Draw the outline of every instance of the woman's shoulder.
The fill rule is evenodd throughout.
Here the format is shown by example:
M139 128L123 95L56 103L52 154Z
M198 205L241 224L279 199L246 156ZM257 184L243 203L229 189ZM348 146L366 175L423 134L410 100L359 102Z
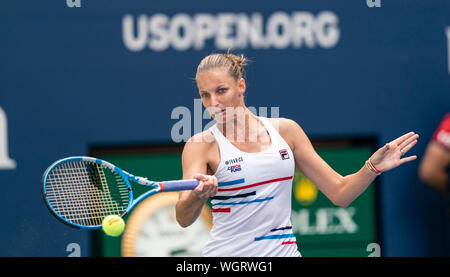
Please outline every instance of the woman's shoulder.
M291 132L295 129L299 128L300 126L298 123L293 120L288 118L284 118L280 117L281 118L267 118L272 124L275 128L280 134L285 134Z
M303 137L298 135L303 133L302 129L298 123L291 119L285 118L268 118L268 120L269 120L280 135L288 144L293 151L294 151L296 143L297 142Z

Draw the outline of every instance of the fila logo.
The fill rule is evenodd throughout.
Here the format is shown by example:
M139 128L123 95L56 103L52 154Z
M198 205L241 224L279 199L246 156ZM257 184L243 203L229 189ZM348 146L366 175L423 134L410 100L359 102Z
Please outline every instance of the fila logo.
M280 150L279 152L282 159L283 160L289 159L289 155L286 149L282 149L284 150Z

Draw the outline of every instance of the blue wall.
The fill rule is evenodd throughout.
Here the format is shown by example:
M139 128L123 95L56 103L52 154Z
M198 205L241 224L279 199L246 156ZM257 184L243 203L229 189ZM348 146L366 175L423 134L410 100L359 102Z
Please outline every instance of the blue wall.
M71 155L88 154L90 145L100 143L171 142L171 127L176 121L171 118L171 110L180 105L193 110L193 98L198 98L193 79L196 67L202 57L219 49L214 39L207 39L204 46L197 49L193 46L181 51L170 47L159 52L147 46L138 51L130 51L123 38L123 19L126 14L133 16L135 28L137 18L143 14L149 18L160 12L171 19L183 12L191 18L200 13L208 13L217 19L219 13L245 14L249 16L256 13L262 16L264 26L275 12L284 12L291 20L293 11L309 12L318 27L320 14L328 10L338 19L334 27L326 26L313 36L315 47L308 47L305 43L298 48L292 43L277 47L257 48L254 44L235 51L243 51L252 61L247 73L247 105L257 107L280 107L280 116L295 119L311 137L376 135L381 145L411 130L421 134L420 143L410 152L421 157L429 139L444 113L450 111L450 79L448 65L448 45L445 28L450 25L450 2L445 0L433 1L381 1L381 8L369 8L364 0L340 1L258 1L258 5L232 0L224 2L198 1L142 1L81 0L81 7L68 8L65 1L29 1L18 0L2 3L0 13L0 105L7 117L9 156L17 162L16 169L0 169L0 209L3 215L0 231L0 256L67 256L66 247L71 242L80 243L82 256L89 256L89 237L87 232L72 229L58 222L48 212L40 195L40 178L47 166L57 159ZM444 256L444 202L438 195L418 180L417 172L419 161L415 161L382 175L380 185L380 214L382 250L384 256ZM339 37L331 46L321 45L318 36L334 30L339 30ZM237 31L232 29L229 38Z

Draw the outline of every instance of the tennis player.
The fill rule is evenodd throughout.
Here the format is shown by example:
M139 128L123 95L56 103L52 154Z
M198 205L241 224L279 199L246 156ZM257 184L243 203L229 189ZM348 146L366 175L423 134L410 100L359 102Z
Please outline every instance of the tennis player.
M201 181L194 190L180 192L176 208L176 217L180 226L186 227L192 224L199 216L202 208L210 197L212 206L213 224L209 239L203 251L203 256L267 256L296 257L300 256L290 220L292 181L295 167L311 180L325 196L329 198L335 205L346 207L362 193L377 176L406 162L415 160L417 156L401 157L417 143L418 135L410 132L388 143L374 153L356 174L342 176L331 168L315 151L310 141L300 126L295 121L284 118L265 118L254 115L245 105L244 96L246 89L246 82L244 78L244 67L247 62L246 57L228 53L208 55L198 65L196 76L197 86L204 106L215 120L216 124L207 130L192 137L185 145L182 156L183 179L196 178Z
M446 197L450 196L450 179L449 175L450 171L450 111L444 117L436 130L427 146L419 167L419 176L422 181Z

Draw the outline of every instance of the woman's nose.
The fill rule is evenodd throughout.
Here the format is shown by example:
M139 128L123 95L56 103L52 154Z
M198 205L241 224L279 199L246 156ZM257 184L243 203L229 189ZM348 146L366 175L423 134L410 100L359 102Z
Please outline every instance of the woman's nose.
M210 105L210 106L214 107L218 107L219 103L219 101L218 97L214 94L212 94L210 100L211 100Z

